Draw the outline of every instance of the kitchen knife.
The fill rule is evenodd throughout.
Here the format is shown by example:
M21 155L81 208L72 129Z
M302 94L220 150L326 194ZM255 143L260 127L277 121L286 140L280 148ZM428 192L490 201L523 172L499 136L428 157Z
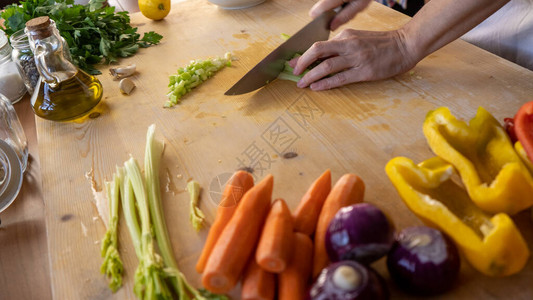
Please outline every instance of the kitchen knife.
M336 14L335 10L330 10L323 13L300 30L268 55L247 73L224 94L227 95L238 95L250 92L262 87L275 79L283 71L285 61L289 60L297 53L303 53L314 43L318 41L328 40L330 31L329 26L333 18Z

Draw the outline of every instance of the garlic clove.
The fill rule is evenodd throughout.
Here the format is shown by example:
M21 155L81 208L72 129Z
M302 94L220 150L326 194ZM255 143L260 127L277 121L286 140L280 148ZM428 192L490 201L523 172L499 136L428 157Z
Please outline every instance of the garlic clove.
M128 78L124 78L119 82L119 86L121 93L128 95L132 92L135 87L135 86L134 82L130 79Z
M134 64L124 67L110 68L109 70L111 75L116 79L119 79L133 75L136 71L136 65Z

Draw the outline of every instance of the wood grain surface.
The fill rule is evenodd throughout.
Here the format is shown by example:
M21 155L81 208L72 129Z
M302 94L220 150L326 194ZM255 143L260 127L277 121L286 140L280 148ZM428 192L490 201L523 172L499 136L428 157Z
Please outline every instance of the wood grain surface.
M158 134L166 142L161 177L165 214L175 254L181 268L194 285L199 285L199 277L193 269L206 235L206 230L196 233L188 222L188 196L185 190L186 181L194 177L203 187L200 206L211 223L220 196L221 182L239 167L252 167L257 180L270 173L274 175L274 197L283 197L293 209L311 182L327 168L331 169L333 180L348 172L357 173L365 182L368 189L364 200L378 205L391 215L398 229L421 223L403 204L384 172L387 160L400 155L419 161L433 156L422 133L422 123L427 112L439 106L448 106L457 117L470 120L479 106L485 107L499 120L513 115L522 103L530 100L533 93L533 73L462 41L456 41L424 59L412 71L388 80L355 84L329 91L319 92L296 88L294 82L276 81L255 92L239 96L223 96L225 91L259 61L282 42L281 33L293 34L310 20L307 14L313 0L269 0L258 6L241 10L223 10L204 0L189 0L174 4L170 15L161 22L150 21L139 14L132 14L132 23L141 32L153 30L165 36L160 45L144 49L132 58L122 60L120 64L136 63L139 72L132 78L137 87L130 96L121 95L117 84L103 67L100 79L104 87L104 98L98 109L100 117L79 122L56 123L38 119L37 124L52 292L55 299L132 299L133 273L138 263L124 223L120 222L120 250L125 262L125 285L115 295L110 292L106 280L99 272L101 261L99 249L105 228L96 209L89 178L93 178L96 190L101 190L104 181L110 178L116 166L122 164L131 155L142 161L147 127L155 122ZM453 291L439 297L445 299L511 298L532 299L533 265L531 261L520 274L506 278L488 278L475 271L464 261L459 282ZM193 59L221 56L230 50L238 60L182 99L182 104L164 110L169 76ZM370 8L346 25L355 29L378 30L394 29L409 21L407 17L373 2ZM533 242L532 222L528 211L514 217L530 246ZM373 265L388 281L394 298L410 298L390 282L383 260ZM298 154L291 159L284 158L289 152Z
M44 204L42 194L40 166L36 132L35 117L30 105L30 98L27 94L23 99L14 105L18 116L26 135L29 150L28 165L25 173L21 190L14 203L0 215L1 222L0 227L0 299L52 299L50 279L47 239L45 221Z

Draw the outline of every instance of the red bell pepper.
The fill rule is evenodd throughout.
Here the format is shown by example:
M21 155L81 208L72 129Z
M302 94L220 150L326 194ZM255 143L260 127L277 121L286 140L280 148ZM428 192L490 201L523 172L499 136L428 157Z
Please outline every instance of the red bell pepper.
M522 145L527 155L532 162L533 160L533 100L522 105L518 111L514 118L514 131L518 140Z

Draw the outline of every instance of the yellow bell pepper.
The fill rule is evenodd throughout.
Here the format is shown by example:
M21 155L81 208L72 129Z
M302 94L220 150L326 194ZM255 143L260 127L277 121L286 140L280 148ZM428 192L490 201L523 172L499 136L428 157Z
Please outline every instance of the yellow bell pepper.
M520 232L508 215L503 213L499 213L492 217L484 212L471 201L466 191L460 186L455 183L454 179L457 175L452 165L438 157L434 157L416 165L410 159L403 157L396 157L389 161L386 167L387 175L403 200L410 210L429 226L435 227L446 233L456 244L465 257L473 267L482 273L491 276L507 276L518 272L525 266L530 253L527 245Z
M477 110L477 114L468 124L455 118L446 107L441 107L428 113L423 125L423 130L429 145L435 154L453 165L459 173L469 195L473 202L482 209L490 213L504 212L512 215L533 205L533 177L514 149L507 134L502 126L491 114L481 107Z
M529 159L525 150L519 140L514 145L515 150L516 152L522 160L522 161L527 168L530 172L532 175L533 173L533 164Z

